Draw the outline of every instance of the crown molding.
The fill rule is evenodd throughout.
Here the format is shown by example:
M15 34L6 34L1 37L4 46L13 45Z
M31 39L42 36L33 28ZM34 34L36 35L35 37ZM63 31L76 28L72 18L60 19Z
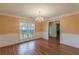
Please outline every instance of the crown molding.
M79 11L75 11L77 12L68 13L60 15L59 17L64 16L69 16L74 15L79 13Z
M74 15L79 13L79 11L75 11L77 12L72 12L63 14L61 15L48 18L48 21L56 21L54 20L58 21L57 20L59 21L62 16L69 16ZM25 16L27 17L25 17L14 15L6 13L0 13L0 15L8 16L15 17L21 19L25 19L29 18L30 20L30 17Z
M49 20L53 21L57 20L56 21L58 20L59 21L62 16L69 16L74 15L79 13L79 11L75 11L77 12L66 13L58 16L50 17Z
M19 16L6 13L0 13L0 15L6 16L17 17L15 18L25 19L26 17Z

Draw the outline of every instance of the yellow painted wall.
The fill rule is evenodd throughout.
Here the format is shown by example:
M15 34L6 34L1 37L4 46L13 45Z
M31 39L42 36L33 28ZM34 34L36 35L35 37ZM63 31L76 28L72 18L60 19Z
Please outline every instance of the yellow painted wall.
M6 16L0 15L0 34L15 33L18 33L19 31L19 18L8 16Z
M62 16L60 22L61 28L61 32L66 33L79 34L79 14L74 14L76 15L66 16Z
M36 28L36 32L43 32L44 23L42 22L38 22L35 24Z
M13 33L19 33L19 18L8 16L6 16L0 15L0 34L4 34ZM36 32L43 32L44 30L43 31L44 26L44 22L39 22L35 23L36 28L35 26L36 29ZM26 19L26 21L27 21L27 20Z

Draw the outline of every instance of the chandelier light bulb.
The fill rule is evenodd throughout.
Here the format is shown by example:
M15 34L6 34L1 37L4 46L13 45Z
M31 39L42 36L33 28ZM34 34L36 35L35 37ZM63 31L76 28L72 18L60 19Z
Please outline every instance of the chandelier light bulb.
M38 11L38 17L36 17L35 21L40 22L44 21L44 17L39 14L42 12Z

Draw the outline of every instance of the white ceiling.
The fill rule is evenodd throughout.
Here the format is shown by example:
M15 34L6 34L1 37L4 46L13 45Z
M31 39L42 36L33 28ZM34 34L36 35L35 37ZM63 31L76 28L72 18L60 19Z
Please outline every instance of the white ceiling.
M78 8L79 4L77 4L71 3L73 4L69 3L71 4L65 3L66 4L62 3L64 4L60 3L59 4L57 3L46 3L48 4L44 3L43 4L41 3L38 4L34 3L30 4L32 3L15 3L17 4L13 3L0 3L0 13L8 14L18 16L25 17L29 16L27 17L34 17L38 15L38 11L42 12L40 14L45 17L57 16L63 14L77 11L79 10L79 6Z

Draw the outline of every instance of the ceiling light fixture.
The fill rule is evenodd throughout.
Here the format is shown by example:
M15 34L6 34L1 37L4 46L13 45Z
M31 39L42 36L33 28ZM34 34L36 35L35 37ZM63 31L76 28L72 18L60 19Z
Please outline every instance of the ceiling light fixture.
M38 15L35 20L35 21L40 22L44 21L44 17L42 16L40 11L38 11Z

